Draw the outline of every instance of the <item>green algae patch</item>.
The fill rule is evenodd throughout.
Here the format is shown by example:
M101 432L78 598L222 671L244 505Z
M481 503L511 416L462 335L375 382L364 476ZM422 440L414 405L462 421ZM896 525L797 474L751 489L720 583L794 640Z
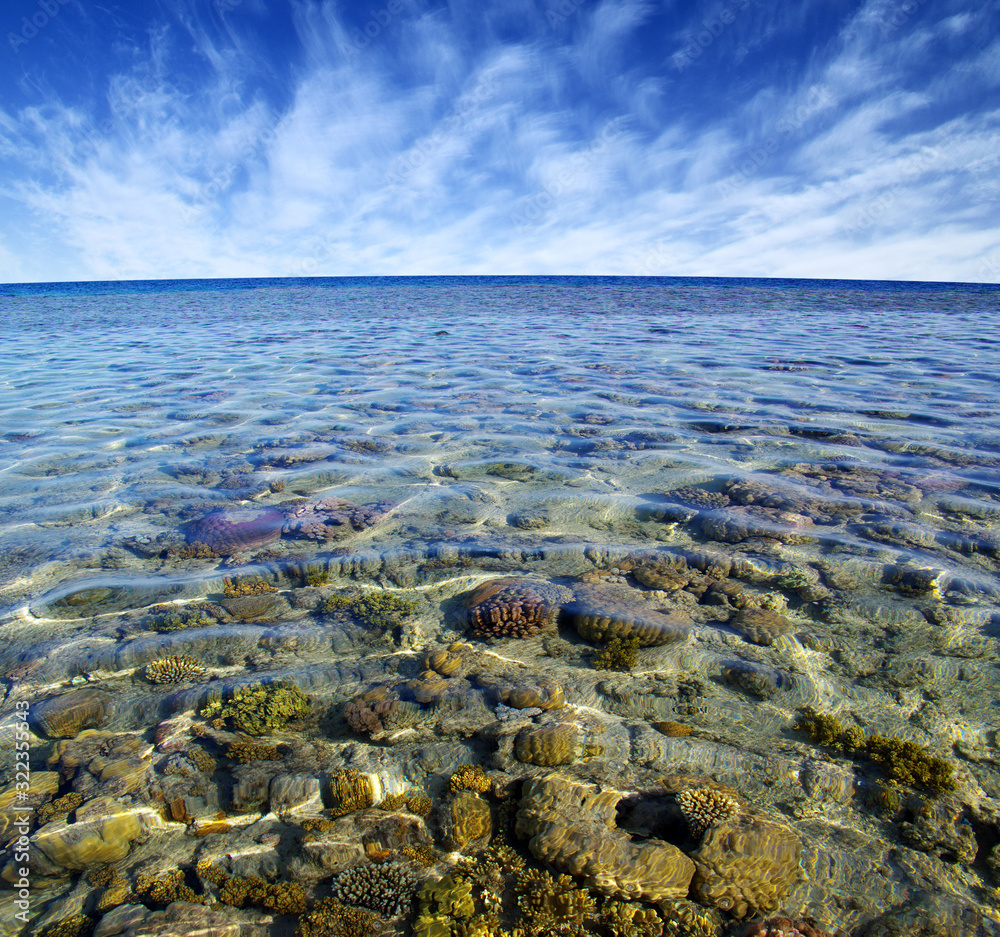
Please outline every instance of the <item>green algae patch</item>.
M359 623L371 629L385 630L395 627L417 610L418 604L414 599L409 599L390 592L380 592L374 591L359 595L333 595L326 599L321 608L322 612L332 615L343 613L349 615Z
M228 699L211 701L200 713L217 728L236 730L252 736L258 736L283 729L289 721L311 714L309 699L297 686L286 684L271 684L237 688Z
M925 789L933 793L940 793L954 788L953 766L946 760L930 754L926 748L911 740L866 733L858 726L844 727L836 717L806 707L795 727L807 734L817 745L837 749L848 755L867 759L877 764L891 781Z

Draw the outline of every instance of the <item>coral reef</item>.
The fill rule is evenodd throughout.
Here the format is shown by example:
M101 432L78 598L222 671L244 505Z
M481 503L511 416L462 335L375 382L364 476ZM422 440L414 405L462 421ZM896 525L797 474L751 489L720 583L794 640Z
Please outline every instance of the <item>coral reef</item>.
M386 630L398 625L417 610L418 604L414 599L404 597L394 593L372 591L359 595L334 595L327 598L320 609L326 614L347 613L364 626L374 630Z
M478 849L485 848L492 832L492 813L489 803L472 790L460 790L449 798L442 810L441 823L442 841L448 850L467 852L474 852Z
M607 643L616 638L637 640L640 647L661 645L682 640L686 635L691 621L683 612L664 613L636 605L629 601L627 591L617 587L583 584L573 588L574 600L565 607L578 633L588 641Z
M565 707L565 692L563 686L551 678L547 677L543 677L529 683L520 683L502 688L499 693L499 698L502 703L511 708L524 710L529 709L548 710Z
M698 839L706 829L716 822L729 819L738 815L741 811L741 805L735 798L721 791L709 788L681 790L676 796L676 801L682 812L693 837Z
M425 937L451 937L451 921L471 918L475 911L475 901L472 895L472 884L459 876L449 873L437 881L428 880L420 890L418 915L413 927L414 937L421 934Z
M638 649L640 645L639 639L635 637L625 639L618 637L611 640L603 651L594 656L592 663L594 669L603 670L611 670L630 671L638 661Z
M37 819L39 826L57 819L64 819L84 802L84 795L74 791L43 805L38 808Z
M99 727L104 724L111 710L111 696L101 691L89 688L69 692L42 701L33 705L30 710L30 720L41 733L50 738L60 739L74 737L85 729Z
M417 868L408 863L390 862L377 865L370 864L353 866L338 874L333 881L333 895L340 903L361 907L386 917L391 918L407 913L412 903L422 876Z
M563 722L523 728L515 738L514 753L520 762L542 766L552 766L570 764L584 753L583 740L583 732L579 726L573 723Z
M360 809L373 806L376 800L374 788L371 777L354 769L345 769L333 775L329 786L332 813L334 817L343 816Z
M473 655L473 649L471 645L459 642L450 645L445 649L439 649L428 653L424 662L426 669L430 669L443 676L450 677L457 675L467 667Z
M269 732L281 730L289 721L309 715L311 711L308 698L296 685L276 683L236 688L227 700L213 700L201 711L201 715L208 719L219 729L228 727L252 736L259 736Z
M144 676L150 682L156 684L174 684L197 679L205 674L205 669L195 658L188 656L167 656L148 663L144 670Z
M421 710L419 705L411 701L404 701L400 699L398 691L384 687L375 687L346 703L343 712L344 719L350 728L357 733L375 735L412 725L418 721Z
M606 901L601 909L599 922L611 937L663 937L663 921L655 910L635 903L616 901Z
M480 766L468 764L459 766L452 774L449 783L449 787L452 792L467 790L483 793L488 792L491 788L492 782Z
M240 552L258 549L279 538L285 518L281 512L271 508L229 508L213 512L188 526L187 538L190 545L202 544L215 554L225 556Z
M776 611L764 608L745 608L738 613L732 621L732 625L743 638L749 642L763 646L773 646L776 637L794 632L794 624Z
M333 497L295 507L290 511L282 529L286 535L297 538L328 541L341 539L358 531L364 530L379 522L395 505L389 501L380 501L372 504L360 506L339 498Z
M95 923L93 919L83 914L77 914L56 923L48 926L38 932L38 937L90 937L94 929Z
M561 607L572 595L568 589L551 583L526 579L504 578L483 583L466 596L464 601L472 633L481 638L528 638L553 625Z
M718 937L722 932L722 915L717 911L709 909L688 900L681 899L658 904L664 918L662 937Z
M200 772L207 774L212 774L217 768L217 762L204 749L196 745L184 751L187 756Z
M220 603L227 613L238 621L251 621L263 619L277 619L283 616L289 609L289 604L285 598L277 593L259 593L252 595L247 595L230 598L223 598Z
M548 929L564 924L581 925L587 920L595 916L597 906L596 901L587 888L579 888L570 876L562 874L557 877L546 871L528 868L517 879L515 889L518 905L525 917L534 927Z
M774 911L800 875L799 861L801 842L791 829L781 824L746 814L740 814L727 820L717 821L707 828L698 849L689 854L697 866L691 885L691 896L701 904L728 912L738 919L757 911Z
M233 579L225 577L223 595L227 598L264 594L278 592L277 588L258 577L240 577Z
M828 933L817 928L805 920L795 920L784 917L776 917L760 921L747 923L733 933L733 937L832 937Z
M815 743L826 747L837 748L852 756L867 758L880 766L888 778L895 782L923 788L937 794L955 787L952 765L945 759L929 754L926 748L913 741L873 734L868 736L859 726L845 727L836 717L805 708L795 726L810 736Z
M384 926L379 917L372 912L362 908L344 905L332 898L320 898L311 910L300 916L294 937L378 937L384 932Z
M594 786L573 781L554 775L530 779L524 785L515 827L517 835L528 840L528 847L535 857L565 872L581 877L585 885L605 895L634 900L658 901L686 897L695 869L695 864L676 847L654 839L637 842L615 825L616 807L623 794L612 790L600 791Z
M161 633L170 633L191 628L206 627L216 624L216 619L203 610L197 607L187 607L189 608L170 609L157 613L145 621L145 627L149 630Z
M179 868L164 873L158 877L146 872L140 872L134 881L133 890L143 903L156 907L165 907L176 901L195 903L202 903L206 900L185 883L185 872Z
M240 739L229 744L225 750L226 757L239 763L248 763L256 761L274 761L279 760L283 757L282 753L276 746L257 742L249 739Z
M225 879L219 891L219 901L237 908L257 907L280 914L291 915L301 915L306 911L307 901L301 885L295 882L267 882L257 876L230 876Z
M74 823L54 821L44 826L35 833L33 843L52 864L63 869L80 870L96 865L118 862L128 854L132 842L140 837L146 830L135 810L117 802L111 797L97 797L86 801L76 808Z
M678 738L691 736L694 731L691 727L682 723L674 721L661 721L652 723L652 727L666 736Z

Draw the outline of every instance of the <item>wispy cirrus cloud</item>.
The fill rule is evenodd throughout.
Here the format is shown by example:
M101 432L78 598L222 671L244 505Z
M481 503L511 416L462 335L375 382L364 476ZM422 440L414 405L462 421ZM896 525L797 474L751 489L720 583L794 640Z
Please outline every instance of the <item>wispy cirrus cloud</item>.
M791 10L758 0L705 5L684 13L644 0L597 0L559 5L527 0L515 4L392 0L352 19L327 0L293 0L281 15L253 0L224 8L174 0L167 15L156 6L125 28L101 67L87 66L91 95L73 93L73 65L59 75L42 53L5 77L17 89L0 115L0 197L8 210L0 231L0 279L441 273L590 273L994 279L989 261L1000 249L997 174L1000 104L997 40L998 4L970 10L958 3L840 3L836 17L812 3ZM693 42L702 51L678 68L676 54Z

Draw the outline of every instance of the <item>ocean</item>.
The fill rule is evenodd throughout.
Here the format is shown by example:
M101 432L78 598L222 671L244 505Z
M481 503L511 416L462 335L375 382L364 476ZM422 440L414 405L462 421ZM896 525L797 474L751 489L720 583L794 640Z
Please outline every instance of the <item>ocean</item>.
M7 822L4 879L31 878L30 918L37 928L85 918L109 936L170 918L180 931L242 924L244 933L320 933L321 915L361 913L372 934L554 934L778 934L748 923L783 915L804 934L1000 934L1000 286L952 283L615 277L395 277L116 282L0 285L3 369L0 474L0 810L30 810L29 850L15 856L20 829ZM449 871L462 902L428 885ZM244 880L262 882L254 897L231 898Z

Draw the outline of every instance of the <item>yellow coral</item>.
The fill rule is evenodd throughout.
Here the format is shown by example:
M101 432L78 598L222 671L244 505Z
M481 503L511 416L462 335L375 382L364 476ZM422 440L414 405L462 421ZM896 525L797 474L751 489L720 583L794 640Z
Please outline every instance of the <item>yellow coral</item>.
M151 662L145 666L144 675L149 682L156 684L173 684L195 679L205 674L205 668L195 659L189 656L167 656Z
M483 793L490 791L492 784L491 780L479 765L460 765L450 777L450 791L455 792L467 790Z
M277 592L279 590L259 577L242 577L231 579L227 577L224 581L224 596L228 598L271 593Z

